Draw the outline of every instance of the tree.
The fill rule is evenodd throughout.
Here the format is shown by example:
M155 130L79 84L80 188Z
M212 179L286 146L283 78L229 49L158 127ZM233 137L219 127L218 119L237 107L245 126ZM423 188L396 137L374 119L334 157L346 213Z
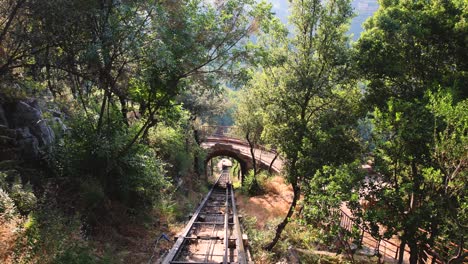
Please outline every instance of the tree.
M6 76L13 74L12 70L26 66L29 64L28 60L33 53L39 52L44 49L44 45L35 46L33 51L31 44L31 40L36 36L27 25L28 5L30 1L24 0L16 0L12 1L3 1L0 4L0 75L4 80Z
M121 156L142 138L146 137L150 128L156 125L165 113L178 104L176 98L195 83L207 87L213 87L217 77L226 78L235 74L237 62L246 56L243 46L248 36L255 31L255 24L267 14L265 7L250 0L211 3L195 0L184 0L168 2L128 1L57 1L30 2L31 17L28 21L40 37L41 41L47 43L47 49L35 54L36 62L31 68L41 77L43 72L53 94L61 94L65 89L56 87L69 87L73 96L80 101L83 109L91 117L96 111L98 115L95 126L96 134L105 137L107 132L102 130L111 122L121 122L129 126L129 110L133 111L139 122L132 124L140 127L127 142L126 146L115 154ZM115 121L110 114L112 108L118 108L121 113L121 119Z
M456 99L468 96L465 89L467 82L466 76L468 56L465 51L468 27L465 21L467 13L467 2L455 0L447 1L432 0L427 2L395 1L382 1L380 9L364 24L365 30L357 43L356 47L359 52L355 58L356 63L362 75L368 81L367 100L373 104L386 105L386 99L392 97L404 99L409 98L422 98L428 88L437 90L439 86L453 90Z
M201 126L204 122L210 122L213 118L215 116L223 112L225 109L221 92L217 88L203 87L201 84L196 83L191 85L176 99L183 104L184 109L188 110L190 114L189 123L190 121L190 129L196 144L200 147L201 141L199 130ZM199 153L195 151L194 154L194 171L202 175Z
M132 0L128 1L106 0L99 1L59 0L49 1L13 0L0 3L1 34L2 48L6 55L0 58L0 76L11 75L13 82L19 82L21 78L39 87L44 87L42 94L52 95L58 102L66 102L64 110L70 118L85 119L85 124L77 124L86 128L79 132L93 134L81 137L89 139L89 144L82 148L89 152L90 174L109 190L115 188L117 179L113 175L119 162L148 142L149 130L159 124L169 123L180 118L183 111L180 96L187 93L217 94L220 83L240 74L239 64L249 56L245 46L250 35L255 33L257 24L270 15L266 5L252 0L237 1L233 0L209 2L200 0L154 1Z
M458 237L447 233L447 226L464 207L465 193L456 191L461 186L451 185L449 194L441 191L451 172L455 172L454 179L464 178L463 174L457 174L457 166L464 164L464 151L454 149L451 162L440 162L440 146L451 146L454 140L461 143L466 126L449 118L449 114L441 116L440 111L451 109L461 109L466 97L466 55L461 52L467 44L465 38L468 28L464 20L466 16L466 3L462 1L436 1L422 2L400 1L383 1L380 9L365 25L365 31L357 44L357 64L359 71L368 83L365 89L368 108L372 109L373 135L372 143L375 147L372 151L375 161L375 168L378 173L372 180L368 190L364 190L365 198L377 200L377 205L364 212L356 211L376 236L383 234L386 238L397 234L401 240L399 262L403 262L403 252L406 245L410 247L410 263L416 263L425 249L426 243L433 247L440 236L450 236L463 244L463 231ZM446 209L448 205L441 200L450 201L451 217ZM443 96L431 96L443 87ZM444 99L447 93L452 94L453 101ZM378 226L384 226L384 233ZM459 115L462 121L464 115Z
M430 183L435 193L433 200L438 203L437 209L437 214L440 218L440 227L434 226L431 230L431 244L441 239L435 236L440 234L447 240L453 239L458 245L455 252L448 252L452 254L445 257L448 263L461 263L468 257L467 253L463 251L465 240L468 234L466 229L468 222L467 215L468 203L466 190L468 182L468 114L468 98L455 104L453 101L453 96L449 93L440 91L433 94L429 94L429 102L427 107L434 116L434 122L433 127L435 127L433 137L434 143L430 148L431 158L435 161L433 167L426 169L423 174L426 181Z
M268 114L265 124L265 133L281 150L287 160L286 169L287 178L293 188L293 200L286 216L277 227L273 240L265 246L265 250L272 250L292 216L304 186L322 166L339 164L350 160L358 146L352 131L357 109L357 100L360 96L350 77L349 65L350 61L348 39L345 35L352 12L349 1L336 0L326 1L292 1L290 22L295 31L291 35L280 25L276 23L272 24L266 38L260 39L261 53L266 55L263 60L263 73L267 76L266 80L259 79L269 91L264 112Z
M263 87L249 87L242 90L240 96L239 105L235 115L235 121L238 131L247 141L249 145L253 168L253 177L249 192L255 193L260 189L256 178L259 168L255 154L255 149L261 142L261 138L264 127L264 113L261 108L265 100L261 100L265 97L265 92ZM257 75L252 83L253 86L258 85L263 85L263 82L256 78L264 78L265 76L261 74Z

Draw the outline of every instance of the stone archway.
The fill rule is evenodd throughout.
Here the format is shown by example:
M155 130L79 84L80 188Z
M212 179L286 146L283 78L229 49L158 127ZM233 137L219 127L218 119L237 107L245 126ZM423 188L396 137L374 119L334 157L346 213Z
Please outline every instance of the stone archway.
M244 178L248 171L252 168L252 164L250 160L242 155L239 151L237 151L231 147L231 149L230 146L223 145L225 146L220 146L211 148L208 152L208 154L204 161L205 173L206 175L207 171L208 162L213 158L221 156L226 156L234 159L240 164L241 170L241 180L243 183L244 179Z
M219 156L225 156L230 157L238 161L241 164L242 180L246 174L253 166L249 144L238 139L222 137L224 138L208 137L203 140L201 147L207 151L207 156L204 162L205 170L207 167L207 163L211 158ZM261 146L258 146L255 150L256 161L259 169L270 170L276 173L280 173L283 165L283 161L281 157L278 157L276 153L265 149Z

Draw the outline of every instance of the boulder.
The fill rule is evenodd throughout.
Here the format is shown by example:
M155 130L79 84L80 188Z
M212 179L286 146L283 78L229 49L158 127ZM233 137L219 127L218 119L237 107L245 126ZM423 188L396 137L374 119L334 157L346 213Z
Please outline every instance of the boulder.
M42 150L49 145L55 140L55 135L52 129L47 123L37 101L32 99L16 101L7 101L2 100L0 95L0 161L13 160L36 161L41 159ZM67 128L59 118L55 117L50 121L57 124L64 132Z
M17 133L17 145L21 152L22 157L26 160L35 160L39 158L40 158L40 151L39 147L40 145L37 138L32 134L28 126L23 128L20 128L16 129Z
M15 111L12 115L12 125L16 128L27 127L30 129L30 133L35 136L40 146L46 146L52 143L55 137L52 129L48 126L46 121L42 117L42 113L38 106L36 101L32 101L27 103L24 101L19 101L15 107Z

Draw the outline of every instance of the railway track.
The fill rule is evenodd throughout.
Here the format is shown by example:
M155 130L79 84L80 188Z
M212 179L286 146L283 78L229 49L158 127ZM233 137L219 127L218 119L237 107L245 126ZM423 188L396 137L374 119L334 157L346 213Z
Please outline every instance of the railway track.
M220 176L212 188L203 200L186 226L183 232L177 239L173 247L167 254L162 263L165 264L187 264L192 263L199 264L203 263L218 264L237 263L241 264L250 263L248 251L245 249L240 225L236 208L234 193L231 184L229 170L225 169Z

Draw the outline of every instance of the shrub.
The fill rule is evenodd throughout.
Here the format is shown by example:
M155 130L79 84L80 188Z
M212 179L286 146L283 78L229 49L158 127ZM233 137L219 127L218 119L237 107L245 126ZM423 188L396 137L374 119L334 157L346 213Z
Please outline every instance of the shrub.
M4 221L8 222L12 219L13 219L16 214L16 208L14 202L11 198L8 193L1 188L0 189L0 224Z
M247 195L253 196L258 195L263 193L265 189L265 184L268 177L268 173L263 171L259 172L256 176L254 175L253 170L250 170L245 177L244 180L241 191Z
M112 263L110 258L106 257L101 259L93 255L89 247L78 245L73 245L65 249L65 251L58 255L50 264L101 264Z
M12 185L10 195L15 204L19 211L22 215L26 215L34 209L37 203L37 199L32 190L32 186L29 184L24 185L19 182L18 178L17 181Z
M33 192L31 184L27 184L23 185L20 178L19 174L15 171L10 171L8 176L5 172L0 172L0 215L4 215L6 217L10 217L18 210L22 215L26 215L35 208L37 202L37 198Z
M139 128L137 124L128 129L120 123L108 123L102 130L102 134L97 134L93 124L94 120L78 114L67 121L71 131L59 141L49 156L49 161L57 175L70 180L72 186L81 186L78 191L80 192L81 204L90 209L98 207L107 199L120 201L131 208L140 207L149 208L162 196L163 192L171 184L165 178L165 163L157 156L155 151L143 143L136 143L126 152L122 153L133 136Z
M181 127L169 127L162 124L150 130L151 131L149 137L150 146L155 149L158 156L167 162L165 167L171 175L176 176L186 175L191 169L194 162L186 141L186 135Z

